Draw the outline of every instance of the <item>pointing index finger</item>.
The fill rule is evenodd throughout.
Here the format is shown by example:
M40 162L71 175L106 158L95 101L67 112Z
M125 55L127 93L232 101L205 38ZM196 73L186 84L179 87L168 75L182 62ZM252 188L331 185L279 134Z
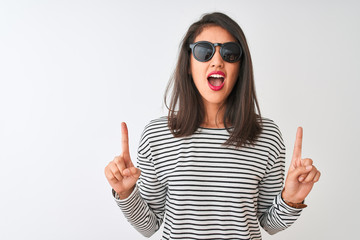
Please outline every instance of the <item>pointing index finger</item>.
M299 166L300 164L301 159L302 145L303 131L302 127L298 127L296 137L293 154L292 161L292 162L294 165L295 166Z
M128 135L128 131L127 126L125 122L122 122L121 125L122 141L121 139L122 145L122 153L124 157L129 157L130 153L129 155L129 150Z

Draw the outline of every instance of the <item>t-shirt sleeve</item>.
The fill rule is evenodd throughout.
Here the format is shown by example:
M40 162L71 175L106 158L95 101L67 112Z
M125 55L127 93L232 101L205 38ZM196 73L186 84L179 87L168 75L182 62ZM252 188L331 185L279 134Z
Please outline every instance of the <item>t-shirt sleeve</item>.
M257 214L260 224L269 234L274 234L291 226L297 219L300 215L302 210L291 207L286 204L281 197L284 179L285 165L285 146L280 132L277 126L275 125L267 130L272 139L269 149L268 158L268 162L265 176L260 183L259 186L258 207Z
M138 150L138 166L141 171L140 177L133 191L129 197L122 200L118 199L115 192L113 191L114 198L124 215L134 228L146 237L152 236L160 227L162 223L164 215L166 193L167 189L158 179L155 169L149 141L149 136L145 128L141 138Z

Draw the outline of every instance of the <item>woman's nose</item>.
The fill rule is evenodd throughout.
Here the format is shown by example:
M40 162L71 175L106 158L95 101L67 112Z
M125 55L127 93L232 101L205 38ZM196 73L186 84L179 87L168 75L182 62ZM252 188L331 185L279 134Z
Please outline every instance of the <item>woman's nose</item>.
M216 50L213 57L212 58L210 63L212 67L223 67L224 63L222 58L220 54L220 46L216 46L215 48Z

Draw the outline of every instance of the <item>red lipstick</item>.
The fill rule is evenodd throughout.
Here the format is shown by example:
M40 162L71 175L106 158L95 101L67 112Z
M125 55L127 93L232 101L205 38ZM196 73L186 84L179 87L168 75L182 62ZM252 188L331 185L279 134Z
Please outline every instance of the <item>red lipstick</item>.
M210 73L209 73L207 77L208 81L208 85L210 88L211 89L215 91L218 91L222 89L225 83L225 73L224 73L221 71L214 71Z

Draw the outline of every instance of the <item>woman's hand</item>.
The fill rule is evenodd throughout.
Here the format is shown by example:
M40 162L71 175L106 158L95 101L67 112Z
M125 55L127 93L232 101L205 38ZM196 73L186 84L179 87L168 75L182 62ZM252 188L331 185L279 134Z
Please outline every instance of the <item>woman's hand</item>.
M302 159L301 156L302 144L302 140L303 132L301 127L298 127L292 160L286 179L284 188L282 194L282 198L288 202L297 203L301 203L306 197L310 192L314 184L314 183L318 181L320 177L320 173L313 164L312 160L308 158Z
M122 139L122 151L121 155L115 157L114 160L109 163L105 168L105 175L108 181L111 186L117 193L121 199L125 199L131 194L140 175L140 170L134 166L131 160L129 151L128 136L128 132L126 124L123 122L121 123Z

